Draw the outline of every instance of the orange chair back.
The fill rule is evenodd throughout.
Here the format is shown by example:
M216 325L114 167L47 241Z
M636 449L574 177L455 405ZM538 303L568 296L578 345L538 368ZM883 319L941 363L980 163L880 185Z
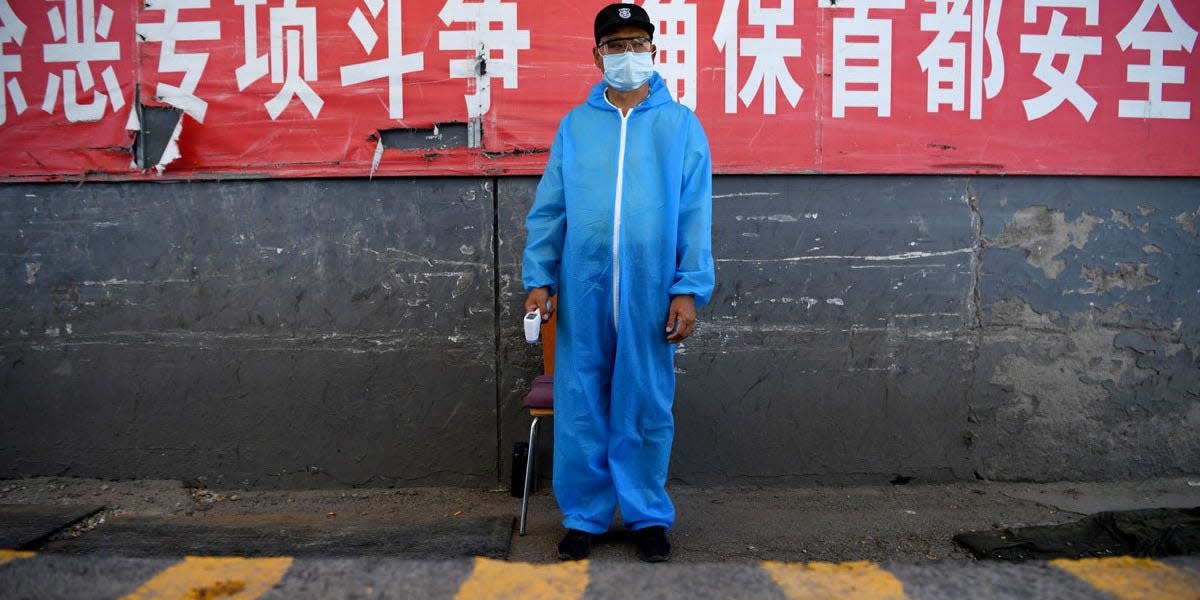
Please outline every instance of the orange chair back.
M550 319L542 324L540 333L542 342L543 352L544 374L551 375L554 373L554 366L556 335L556 325L558 304L557 295L551 298L552 306L555 310Z

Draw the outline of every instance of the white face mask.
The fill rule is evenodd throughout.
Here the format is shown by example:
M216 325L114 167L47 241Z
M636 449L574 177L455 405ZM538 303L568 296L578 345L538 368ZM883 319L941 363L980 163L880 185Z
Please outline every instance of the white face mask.
M654 71L652 52L623 52L621 54L603 55L604 75L605 79L611 87L620 91L633 91L649 80Z

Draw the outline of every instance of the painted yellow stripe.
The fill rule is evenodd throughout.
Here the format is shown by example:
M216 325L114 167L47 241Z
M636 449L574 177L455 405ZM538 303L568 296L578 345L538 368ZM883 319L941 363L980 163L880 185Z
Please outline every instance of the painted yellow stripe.
M1173 600L1200 599L1200 573L1187 569L1178 569L1154 560L1129 557L1101 558L1073 560L1058 559L1049 562L1055 566L1068 572L1099 590L1110 594L1119 599L1169 599Z
M123 600L175 599L201 600L227 598L246 600L256 598L272 588L286 573L292 563L292 557L268 558L213 557L185 557L182 561L164 570L127 596Z
M494 560L480 557L475 559L473 572L460 588L455 600L494 599L575 599L581 597L588 583L587 561L575 561L552 564L525 564Z
M30 551L21 551L4 549L0 549L0 566L16 560L33 557L37 553Z
M863 561L836 564L819 562L799 563L789 563L766 561L760 564L770 575L775 584L791 599L849 599L900 600L906 598L902 583L894 576L874 563Z

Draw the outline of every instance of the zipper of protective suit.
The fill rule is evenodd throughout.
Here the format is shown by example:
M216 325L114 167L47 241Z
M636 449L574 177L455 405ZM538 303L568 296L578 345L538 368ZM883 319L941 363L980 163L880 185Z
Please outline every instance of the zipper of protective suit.
M613 262L613 305L614 331L619 327L619 287L620 269L619 256L621 224L621 213L623 190L623 176L625 157L628 120L634 109L630 108L628 114L616 108L621 119L618 164L614 205Z

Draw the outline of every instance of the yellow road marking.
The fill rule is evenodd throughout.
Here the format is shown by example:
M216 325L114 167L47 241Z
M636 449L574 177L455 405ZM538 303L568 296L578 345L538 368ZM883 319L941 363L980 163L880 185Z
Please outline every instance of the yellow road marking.
M588 583L587 561L574 561L555 564L533 564L513 563L479 557L475 559L473 572L460 588L455 600L494 599L575 599L581 597Z
M1109 593L1119 599L1152 599L1159 598L1175 600L1200 599L1200 573L1187 569L1178 569L1154 560L1129 557L1110 557L1073 560L1060 559L1049 561L1055 566L1068 572L1099 590Z
M265 558L216 557L185 557L182 561L164 570L122 600L178 599L203 600L222 598L245 600L256 598L272 588L286 573L292 563L292 557Z
M819 562L791 563L765 561L760 564L770 575L775 584L779 586L786 596L795 599L845 599L900 600L906 598L901 582L894 576L874 563L863 561L836 564Z
M21 551L4 549L0 549L0 566L16 560L29 558L35 555L37 553L30 551Z

